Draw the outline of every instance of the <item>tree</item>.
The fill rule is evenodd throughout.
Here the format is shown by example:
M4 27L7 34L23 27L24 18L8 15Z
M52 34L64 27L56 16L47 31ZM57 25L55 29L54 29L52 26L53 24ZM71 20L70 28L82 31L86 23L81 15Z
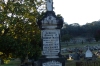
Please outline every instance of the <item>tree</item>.
M3 52L3 56L4 54L5 58L8 58L10 53L11 53L15 52L18 47L17 48L17 44L13 37L9 36L5 36L7 35L3 36L0 36L0 52Z
M64 24L63 28L61 30L61 35L69 34L70 35L74 37L85 37L89 39L88 41L91 41L94 37L95 39L94 35L96 35L96 30L97 32L100 28L100 21L93 21L95 22L84 24L86 25L81 25L81 26L77 23L70 24L68 25L69 24Z
M100 30L96 31L95 37L94 35L96 41L98 42L100 39Z
M9 46L12 48L14 48L10 50L13 50L12 52L8 52L13 54L13 56L16 55L16 57L19 57L27 55L31 56L35 56L33 55L38 54L37 57L40 55L40 43L41 45L40 40L41 42L40 37L40 31L37 25L36 26L36 22L37 18L41 15L40 11L41 12L40 8L43 3L43 1L41 0L42 1L30 0L8 0L8 2L6 2L2 0L0 2L0 9L1 7L0 12L0 36L4 36L2 37L1 38L2 42L1 40L0 46L1 46L5 43L6 45L1 48L1 50L9 45L14 45L14 46ZM5 49L1 52L5 53L7 52L7 51L7 49ZM8 40L8 37L11 40L7 41L5 40ZM9 42L13 40L15 42ZM16 44L16 51L15 49L14 51L15 47ZM5 38L6 36L7 38ZM5 39L2 39L3 38ZM7 42L9 43L6 43ZM6 51L6 52L4 52L5 51Z
M71 37L69 34L64 34L66 35L61 36L61 41L66 42L70 41ZM68 46L68 43L67 44Z

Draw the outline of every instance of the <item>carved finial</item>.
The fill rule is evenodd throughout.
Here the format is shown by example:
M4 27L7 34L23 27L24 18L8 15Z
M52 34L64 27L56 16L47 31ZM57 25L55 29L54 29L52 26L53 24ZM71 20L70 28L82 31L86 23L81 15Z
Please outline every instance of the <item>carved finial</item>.
M46 4L47 10L48 11L52 11L53 9L53 0L47 0Z

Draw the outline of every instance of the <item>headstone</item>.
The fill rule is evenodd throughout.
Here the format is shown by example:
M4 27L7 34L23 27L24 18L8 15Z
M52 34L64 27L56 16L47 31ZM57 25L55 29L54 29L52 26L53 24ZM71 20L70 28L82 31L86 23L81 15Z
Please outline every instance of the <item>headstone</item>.
M62 28L63 24L63 18L62 17L58 17L56 16L54 11L53 10L53 0L46 0L46 4L47 10L43 17L42 18L37 20L37 23L39 27L41 30L41 37L43 46L42 44L43 48L42 46L42 56L39 60L40 64L39 66L65 66L65 61L64 56L62 59L61 54L60 39L59 41L60 37L60 29Z
M75 57L73 57L75 61L76 60L80 60L80 55L77 51L73 56Z
M79 50L76 46L74 50L76 54L78 51L79 53Z
M91 52L89 48L88 49L85 54L85 58L88 60L92 60L93 53Z
M93 53L89 50L91 49L88 49L85 54L85 57L92 57Z

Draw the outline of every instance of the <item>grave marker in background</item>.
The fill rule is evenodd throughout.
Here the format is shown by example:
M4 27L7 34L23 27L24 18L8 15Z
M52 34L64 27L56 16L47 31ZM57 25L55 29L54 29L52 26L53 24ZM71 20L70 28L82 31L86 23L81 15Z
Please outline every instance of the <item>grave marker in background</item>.
M89 48L88 49L85 54L86 61L87 60L92 60L93 54Z
M89 48L88 49L85 54L85 56L86 58L91 57L92 58L93 53L91 52Z

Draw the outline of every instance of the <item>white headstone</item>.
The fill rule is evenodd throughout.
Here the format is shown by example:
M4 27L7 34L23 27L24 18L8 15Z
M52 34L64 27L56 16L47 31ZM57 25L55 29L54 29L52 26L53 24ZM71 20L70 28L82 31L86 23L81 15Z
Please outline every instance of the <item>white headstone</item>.
M93 55L94 54L90 51L89 47L85 54L85 57L92 57Z

